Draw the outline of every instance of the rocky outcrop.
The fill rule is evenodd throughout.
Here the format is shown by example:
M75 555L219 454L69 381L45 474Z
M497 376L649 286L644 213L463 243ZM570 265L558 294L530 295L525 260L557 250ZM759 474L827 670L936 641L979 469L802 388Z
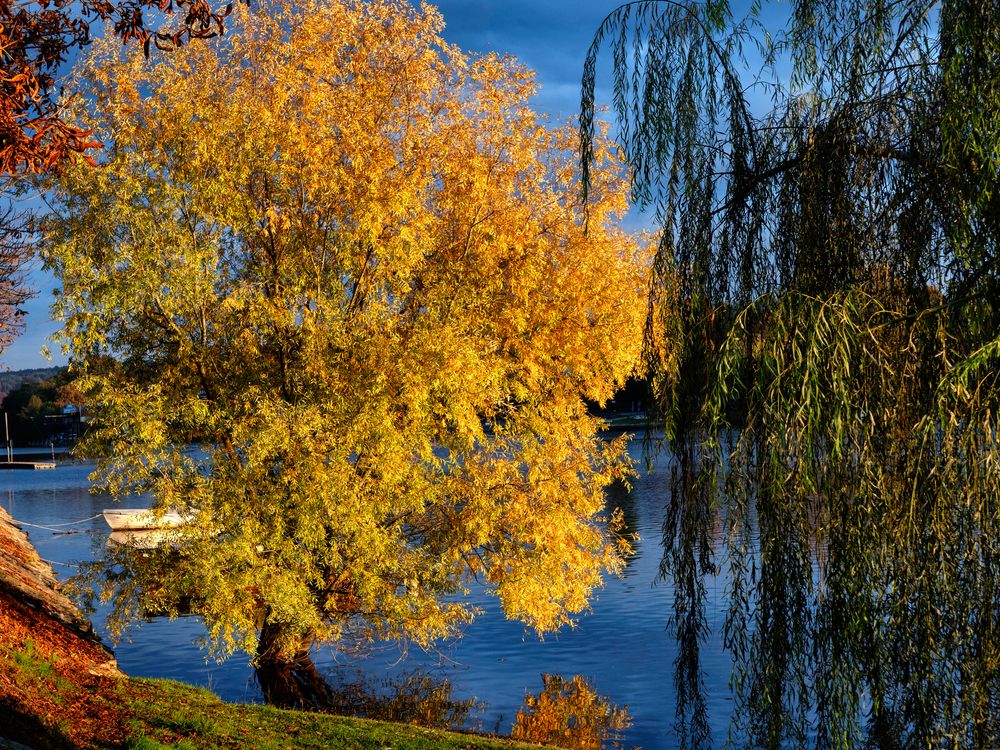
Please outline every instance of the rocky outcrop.
M66 631L67 640L76 640L84 651L91 655L95 669L114 670L113 654L100 640L89 621L60 589L51 567L41 559L27 537L4 509L0 507L0 600L6 605L7 615L12 615L11 608L30 616L36 624L41 621Z

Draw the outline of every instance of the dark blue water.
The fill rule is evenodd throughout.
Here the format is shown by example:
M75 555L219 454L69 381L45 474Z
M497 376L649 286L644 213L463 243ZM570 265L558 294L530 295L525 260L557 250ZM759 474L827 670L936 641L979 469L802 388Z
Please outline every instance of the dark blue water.
M673 733L675 701L672 679L676 645L667 623L674 596L669 582L656 582L661 549L659 539L669 471L666 458L660 457L649 472L638 477L630 494L616 493L611 501L623 508L628 526L641 536L622 578L611 578L593 600L591 612L580 616L577 626L539 640L534 634L503 618L497 601L478 590L471 595L485 611L456 642L439 644L436 654L385 646L362 658L322 650L314 656L320 668L361 673L373 684L418 670L451 681L454 699L475 699L484 706L471 717L475 725L489 731L509 732L527 693L537 693L542 687L541 674L584 675L612 704L627 705L633 724L624 733L623 746L667 750L677 746ZM114 645L119 665L129 675L170 678L210 688L226 700L249 702L262 700L245 655L238 655L221 664L209 660L196 642L205 632L196 617L173 620L155 619L131 630L130 641ZM89 493L90 464L62 464L50 471L0 471L0 503L18 521L45 526L90 518L109 505L108 498ZM708 618L715 636L704 645L703 656L710 715L715 723L716 745L721 745L728 725L730 703L728 687L731 663L718 638L724 614L724 582L710 578ZM95 518L70 528L83 533L65 534L24 526L42 557L51 562L59 578L73 574L73 562L92 558L101 548L108 531L102 518ZM641 445L632 445L633 457L641 459ZM103 613L94 615L95 626L102 628ZM141 498L125 505L144 506Z

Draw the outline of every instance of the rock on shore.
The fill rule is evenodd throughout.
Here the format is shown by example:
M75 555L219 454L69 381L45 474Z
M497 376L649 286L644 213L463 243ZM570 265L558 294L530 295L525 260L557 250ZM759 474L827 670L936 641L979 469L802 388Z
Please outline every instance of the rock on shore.
M120 676L113 654L100 640L89 621L63 593L51 567L41 559L27 537L4 509L0 507L0 740L28 742L34 747L74 745L72 737L75 728L102 721L101 711L95 711L89 699L100 682Z

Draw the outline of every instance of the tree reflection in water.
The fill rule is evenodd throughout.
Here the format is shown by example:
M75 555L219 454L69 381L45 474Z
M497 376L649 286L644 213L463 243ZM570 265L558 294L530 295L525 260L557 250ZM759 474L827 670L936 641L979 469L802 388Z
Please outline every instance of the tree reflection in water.
M341 674L329 680L319 672L308 655L293 663L264 664L257 667L256 675L267 703L278 707L302 709L444 729L468 729L471 715L482 711L486 705L473 699L459 699L453 696L453 687L449 680L432 676L418 670L378 682L358 671L350 679ZM510 734L513 739L577 750L597 750L621 747L621 731L632 725L628 707L615 705L598 693L587 679L577 674L568 679L558 675L542 674L543 690L537 695L527 695Z
M474 698L460 699L453 696L453 686L449 680L432 676L418 670L377 682L359 671L350 679L339 673L330 680L318 671L308 655L293 663L263 664L257 667L256 675L267 703L279 707L303 709L371 719L399 722L440 729L463 729L469 726L471 713L478 713L484 706Z
M526 695L525 706L518 712L511 736L515 739L577 750L598 750L603 747L620 747L620 731L632 726L628 708L611 704L607 698L598 694L589 681L577 674L568 680L558 675L542 674L543 688L539 695Z

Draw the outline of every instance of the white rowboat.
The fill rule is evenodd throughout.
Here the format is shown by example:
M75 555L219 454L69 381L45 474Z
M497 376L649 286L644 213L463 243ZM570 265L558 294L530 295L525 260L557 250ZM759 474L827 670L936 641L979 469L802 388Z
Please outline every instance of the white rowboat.
M155 529L175 528L181 526L189 520L180 514L171 512L159 514L149 509L104 509L101 514L113 531L125 531Z

